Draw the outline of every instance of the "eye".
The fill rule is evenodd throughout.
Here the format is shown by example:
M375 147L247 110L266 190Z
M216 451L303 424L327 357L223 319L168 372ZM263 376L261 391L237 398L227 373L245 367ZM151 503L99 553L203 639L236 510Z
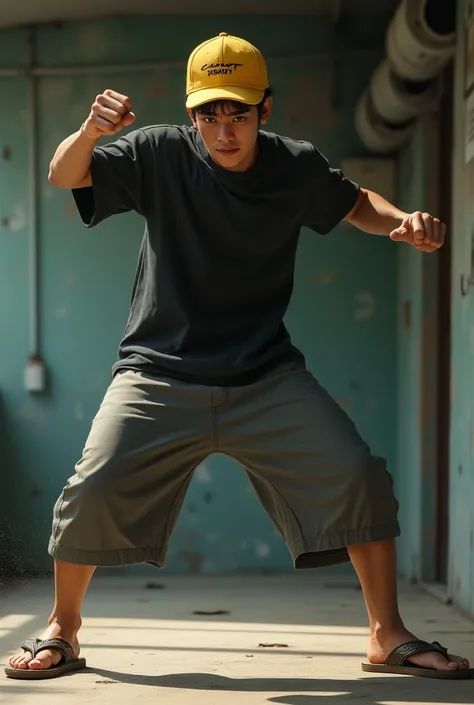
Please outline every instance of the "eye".
M236 116L234 119L234 121L239 122L243 122L247 120L247 117L243 115L239 115L241 116Z
M204 117L203 120L206 124L210 124L215 123L215 118L213 117Z

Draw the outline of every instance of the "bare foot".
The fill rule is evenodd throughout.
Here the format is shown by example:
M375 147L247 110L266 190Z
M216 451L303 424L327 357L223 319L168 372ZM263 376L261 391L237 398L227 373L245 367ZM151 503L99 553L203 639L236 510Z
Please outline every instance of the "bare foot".
M31 654L22 650L17 654L10 658L9 663L10 667L21 669L31 668L29 669L45 670L58 664L62 657L60 653L54 649L41 651L34 660ZM52 620L47 628L39 638L44 639L60 637L70 644L76 657L79 655L80 649L77 634L81 625L80 617L79 620L71 620L71 624L63 622L61 626L57 620Z
M386 658L392 650L403 643L416 640L418 638L402 626L394 630L386 630L380 629L369 637L368 657L369 663L376 664L383 664ZM412 664L424 668L438 670L448 670L469 669L469 661L461 657L449 654L449 662L441 653L429 652L415 655L405 664Z

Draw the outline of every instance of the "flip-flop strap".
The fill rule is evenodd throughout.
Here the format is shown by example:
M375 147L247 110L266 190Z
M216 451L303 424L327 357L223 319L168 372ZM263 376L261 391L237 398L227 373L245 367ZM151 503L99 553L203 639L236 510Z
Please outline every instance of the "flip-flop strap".
M43 640L39 639L28 639L21 643L21 648L31 654L35 658L41 651L50 650L56 650L61 654L64 660L64 663L68 663L75 658L73 650L69 643L60 637Z
M386 658L385 663L388 666L401 666L408 660L417 654L433 652L440 653L448 660L447 650L437 642L430 643L419 640L415 640L400 645L393 650Z
M438 647L446 658L449 660L448 649L442 646L439 642L435 641L433 642L432 642L434 646Z

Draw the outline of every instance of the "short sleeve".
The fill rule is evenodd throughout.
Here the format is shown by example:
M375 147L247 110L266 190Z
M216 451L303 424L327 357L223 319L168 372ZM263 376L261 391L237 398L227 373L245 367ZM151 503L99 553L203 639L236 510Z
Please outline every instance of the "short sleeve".
M91 165L92 186L73 190L73 196L83 223L88 227L92 227L114 215L134 211L144 216L146 209L145 185L148 181L146 172L150 162L150 146L147 135L141 130L135 130L104 146L99 146L94 149Z
M333 230L348 214L356 205L359 195L359 186L350 180L338 169L331 168L327 159L315 148L311 145L309 150L304 153L302 161L304 185L303 225L323 235Z

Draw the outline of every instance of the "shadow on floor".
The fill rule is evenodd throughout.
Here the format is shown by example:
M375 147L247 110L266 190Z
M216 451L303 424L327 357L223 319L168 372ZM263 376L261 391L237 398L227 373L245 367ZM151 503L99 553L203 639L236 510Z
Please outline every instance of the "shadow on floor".
M70 695L70 678L80 679L82 675L101 677L95 683L107 688L120 684L152 687L158 689L167 688L179 690L220 691L226 693L261 693L266 694L278 692L292 693L268 698L264 702L286 705L352 705L360 700L365 705L378 705L382 702L450 704L459 705L472 702L473 680L452 682L421 678L391 676L383 677L363 677L354 680L291 678L232 678L206 673L189 673L155 676L125 674L120 672L102 669L87 669L81 673L65 675L60 679L64 684L64 688L58 687L57 680L52 688L47 681L2 683L1 694L18 695L22 693L32 696L35 692L43 694L50 692L52 696Z
M292 678L232 678L206 673L189 673L150 676L144 675L128 674L102 669L90 669L87 671L103 678L110 684L117 683L175 689L209 691L260 693L290 692L295 694L269 698L267 702L285 705L311 705L324 702L324 696L336 705L354 705L355 700L361 700L366 705L377 705L382 701L392 701L412 703L468 703L473 701L472 697L474 680L456 681L443 681L432 679L394 676L378 677L365 677L355 680Z

